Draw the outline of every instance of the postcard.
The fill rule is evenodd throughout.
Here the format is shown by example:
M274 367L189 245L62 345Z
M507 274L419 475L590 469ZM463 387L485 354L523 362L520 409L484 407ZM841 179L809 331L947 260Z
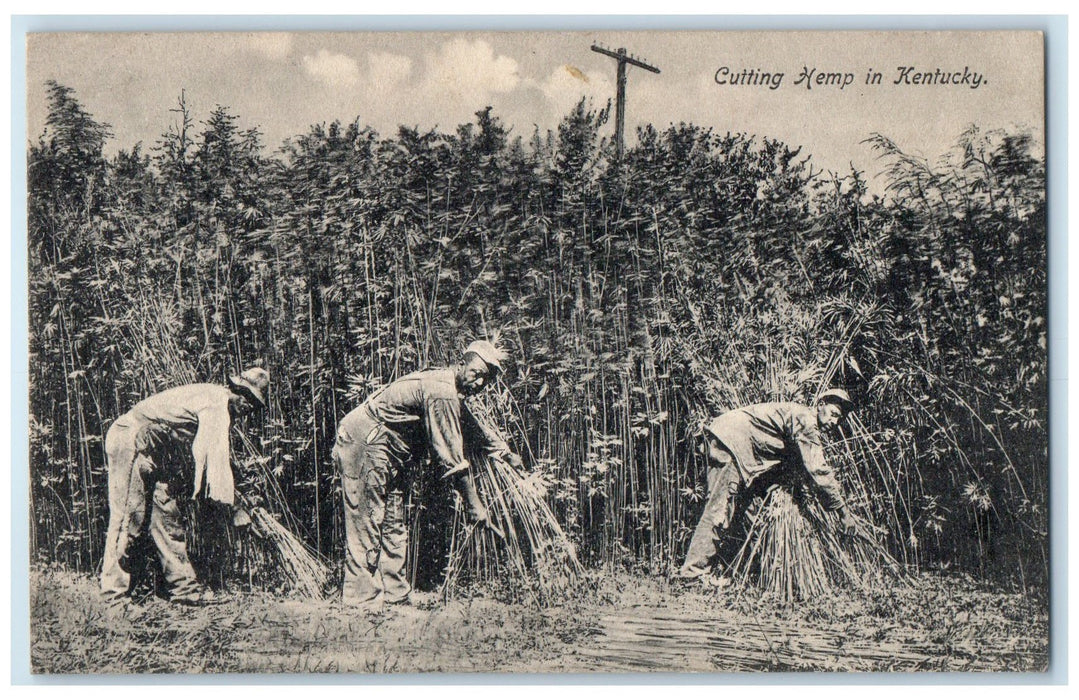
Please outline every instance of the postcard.
M1045 37L1038 31L599 31L29 33L26 60L31 669L35 674L402 673L1045 672L1049 665L1049 439Z

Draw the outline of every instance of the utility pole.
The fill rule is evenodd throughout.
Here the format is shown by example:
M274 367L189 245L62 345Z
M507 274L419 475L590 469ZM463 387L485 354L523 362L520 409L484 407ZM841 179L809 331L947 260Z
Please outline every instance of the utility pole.
M633 57L632 55L627 55L626 48L618 48L616 52L596 44L592 44L591 50L615 59L617 63L616 123L616 160L620 165L623 159L624 145L625 93L626 81L626 65L630 64L657 74L661 73L659 69Z

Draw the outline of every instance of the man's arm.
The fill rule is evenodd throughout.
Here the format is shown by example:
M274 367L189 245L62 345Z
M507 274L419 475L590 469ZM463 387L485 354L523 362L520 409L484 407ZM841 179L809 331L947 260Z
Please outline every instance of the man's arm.
M796 418L793 433L793 438L802 463L822 495L825 507L836 512L839 517L842 530L849 533L854 529L855 525L845 501L844 495L833 470L825 458L820 434L819 427Z
M454 487L462 497L465 505L467 515L470 522L486 525L490 523L487 510L476 490L473 475L466 470L453 474L453 483Z
M793 434L794 443L803 465L823 496L824 504L827 509L840 511L841 515L846 511L844 495L832 468L825 459L819 428L796 419Z
M522 461L519 455L512 451L504 437L499 434L496 429L483 420L470 409L468 405L463 405L462 412L462 423L463 431L470 445L497 459L502 459L518 469L522 467Z
M455 398L428 398L425 403L425 421L430 445L435 457L445 465L448 474L467 470L469 465L464 455L461 421L460 401Z
M461 423L461 405L459 400L444 398L427 399L425 406L426 420L430 443L437 459L446 465L447 470L444 476L451 476L453 486L461 495L465 503L467 515L472 522L486 524L488 520L487 512L476 490L470 464L464 457Z

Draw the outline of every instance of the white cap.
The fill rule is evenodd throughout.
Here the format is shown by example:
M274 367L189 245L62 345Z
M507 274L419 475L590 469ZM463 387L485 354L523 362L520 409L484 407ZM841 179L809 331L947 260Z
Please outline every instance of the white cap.
M503 369L501 362L507 358L506 352L485 340L476 340L468 345L463 354L474 353L481 358L484 362L500 371Z
M838 404L845 410L850 411L853 406L853 402L846 391L841 389L833 388L821 393L818 398L818 403L830 402Z

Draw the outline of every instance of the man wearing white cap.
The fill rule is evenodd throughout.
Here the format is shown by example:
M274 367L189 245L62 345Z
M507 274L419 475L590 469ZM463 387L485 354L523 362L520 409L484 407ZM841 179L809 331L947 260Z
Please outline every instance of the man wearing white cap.
M478 340L467 346L461 362L454 367L419 371L403 376L375 392L359 407L350 412L339 424L333 456L342 476L345 534L345 561L342 597L344 603L369 607L381 603L406 603L412 589L406 577L407 524L404 512L404 497L411 485L410 468L430 453L443 468L442 478L450 477L464 501L469 518L477 525L489 525L486 510L476 492L465 450L466 443L520 467L520 457L510 451L504 440L485 429L470 412L462 399L479 393L501 371L505 353L487 341Z
M843 389L830 389L819 394L816 409L792 402L760 403L731 411L705 424L702 448L708 462L708 498L678 576L689 579L701 578L709 573L723 532L728 528L735 509L737 497L757 478L779 465L789 456L796 457L817 487L826 508L837 511L844 531L853 529L853 522L846 506L842 490L824 456L819 430L837 425L852 406L851 398Z
M177 498L188 494L235 508L235 490L230 458L229 430L233 420L267 405L268 371L255 366L229 378L227 386L201 383L172 388L143 400L114 422L106 434L105 447L108 467L109 507L110 514L101 577L101 591L111 601L127 595L131 582L129 545L141 532L149 513L149 533L156 546L172 603L198 605L216 602L213 592L200 585L187 554L184 522ZM245 511L235 510L236 524L248 523ZM189 468L190 458L179 450L189 448L194 461L193 474Z

